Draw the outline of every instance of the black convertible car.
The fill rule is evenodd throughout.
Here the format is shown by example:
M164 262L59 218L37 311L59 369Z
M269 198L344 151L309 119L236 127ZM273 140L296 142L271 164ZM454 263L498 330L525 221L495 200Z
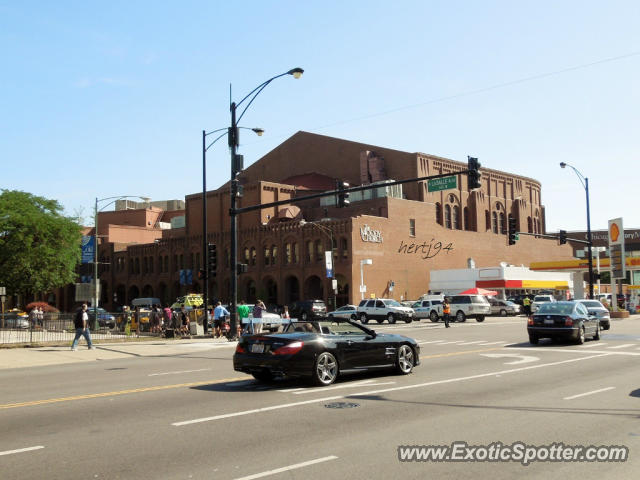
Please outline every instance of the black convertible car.
M233 360L235 370L251 374L258 380L269 381L276 377L310 377L315 384L323 386L332 384L340 374L346 373L389 368L394 369L400 374L409 374L419 362L420 347L415 340L400 335L378 334L374 331L350 320L334 319L287 323L282 332L265 335L251 335L243 336L237 345Z

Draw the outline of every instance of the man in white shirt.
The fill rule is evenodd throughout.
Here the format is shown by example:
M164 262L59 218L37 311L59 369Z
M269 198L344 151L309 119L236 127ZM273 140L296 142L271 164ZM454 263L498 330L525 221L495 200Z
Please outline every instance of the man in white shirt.
M89 349L94 350L95 348L92 343L92 342L88 325L88 320L87 305L86 303L82 305L82 308L76 312L74 320L74 324L76 331L75 337L72 344L71 350L76 352L78 343L80 336L84 336L87 342Z

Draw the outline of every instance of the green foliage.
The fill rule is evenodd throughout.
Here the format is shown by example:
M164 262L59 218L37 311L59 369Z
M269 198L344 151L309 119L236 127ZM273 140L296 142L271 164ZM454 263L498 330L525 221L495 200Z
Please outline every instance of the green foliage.
M6 287L8 294L18 294L27 295L39 292L47 292L75 281L77 275L75 270L80 260L81 227L73 220L62 215L62 206L55 200L50 200L21 191L3 190L0 196L0 284Z

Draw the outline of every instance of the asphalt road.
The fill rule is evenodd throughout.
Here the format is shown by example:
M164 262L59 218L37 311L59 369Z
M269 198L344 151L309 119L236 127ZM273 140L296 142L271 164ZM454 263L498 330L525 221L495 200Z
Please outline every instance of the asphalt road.
M0 370L0 478L5 479L105 479L394 478L544 478L617 479L636 478L640 462L640 381L637 374L640 357L640 321L615 321L599 342L590 341L581 346L543 342L537 346L528 345L524 317L455 324L449 329L427 322L373 328L409 335L421 342L422 364L408 377L389 374L348 376L330 387L315 388L299 382L281 382L266 386L232 370L233 345L213 342L182 343L150 355L142 351L149 346L102 346L96 351L80 350L73 355L95 355L89 362ZM503 449L519 441L531 448L548 445L579 446L627 446L627 462L561 462L537 461L525 466L519 461L441 461L399 462L399 446L450 445L456 442ZM111 358L119 348L127 358Z

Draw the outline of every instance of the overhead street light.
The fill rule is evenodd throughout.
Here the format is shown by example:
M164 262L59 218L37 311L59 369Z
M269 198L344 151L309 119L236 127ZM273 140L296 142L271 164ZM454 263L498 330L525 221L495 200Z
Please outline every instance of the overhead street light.
M304 71L302 68L295 68L271 78L259 85L237 103L230 101L231 123L228 136L230 150L231 162L230 207L229 213L230 215L230 269L231 296L230 303L231 329L234 335L237 330L237 292L238 288L237 273L238 269L237 248L237 217L238 213L236 212L238 192L238 181L237 176L243 168L241 160L237 154L237 149L239 145L238 124L249 107L260 93L274 80L286 75L290 75L297 79L301 77ZM248 99L248 102L242 111L237 115L238 108Z
M594 296L593 279L594 276L592 260L592 238L590 222L590 212L589 189L589 183L588 178L583 176L575 167L565 162L560 162L560 168L570 167L576 174L585 190L586 196L587 227L588 255L588 266L589 288L589 298L593 300Z

